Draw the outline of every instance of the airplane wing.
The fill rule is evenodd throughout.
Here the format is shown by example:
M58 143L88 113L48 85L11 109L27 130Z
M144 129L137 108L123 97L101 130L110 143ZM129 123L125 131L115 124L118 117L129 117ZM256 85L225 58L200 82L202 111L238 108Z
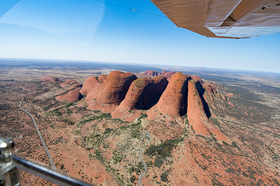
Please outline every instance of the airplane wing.
M280 0L151 0L172 22L178 26L208 37L219 38L233 38L237 39L254 37L271 34L280 33Z

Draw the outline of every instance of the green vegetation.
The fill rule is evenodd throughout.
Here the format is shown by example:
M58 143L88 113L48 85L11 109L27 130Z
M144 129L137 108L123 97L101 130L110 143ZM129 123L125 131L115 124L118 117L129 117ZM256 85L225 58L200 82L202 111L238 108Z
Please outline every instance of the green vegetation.
M187 116L187 114L186 114L182 116L183 121L185 125L189 126L189 122Z
M102 114L95 116L93 116L83 120L84 121L80 121L81 124L87 123L88 122L93 121L97 119L107 118L111 118L111 114L109 113L102 113Z
M158 167L159 169L164 162L164 159L160 156L158 156L155 158L154 165L154 166Z
M145 114L141 113L141 116L137 119L140 120L143 118L147 118L147 114Z
M44 112L45 111L46 111L55 106L59 104L59 102L54 99L55 102L51 104L47 105L49 106L43 107ZM37 99L37 101L38 101L38 100Z
M193 132L194 134L195 132L192 125L191 124L191 129Z
M122 129L126 129L130 128L131 129L140 128L141 126L141 121L137 123L133 123L129 125L125 125L118 128Z
M60 116L64 115L59 111L62 109L66 108L66 112L67 114L71 114L73 112L68 108L73 105L75 104L73 103L69 103L67 104L62 106L54 109L48 112L47 114L59 116ZM57 101L55 101L55 103L49 105L43 108L44 112L45 111L51 108L52 107L53 107L58 104L60 103Z
M146 150L145 154L148 155L152 156L156 156L156 155L161 157L165 159L166 157L170 156L171 153L173 149L178 143L183 141L183 137L182 137L180 138L179 138L167 141L164 142L159 145L155 146L156 145L152 145Z
M130 182L133 183L135 182L136 178L134 175L130 177Z
M114 130L110 128L106 128L104 132L104 134L109 134Z
M134 138L140 139L140 130L131 130L131 136Z
M122 157L114 156L113 157L113 163L116 164L122 161Z
M77 125L78 128L82 127L85 123L96 120L105 118L106 119L111 119L111 114L109 113L103 113L99 115L92 115L84 117L83 118L83 119L78 122ZM107 132L108 132L110 131L107 131L111 129L107 129L106 133Z
M49 114L58 116L62 116L62 114L59 110L62 108L57 108L51 111L49 111Z
M136 80L135 79L134 83L137 88L139 88L144 85L144 78L140 78Z
M217 119L216 119L212 117L210 117L210 119L214 125L218 126L220 129L220 124Z
M221 128L220 122L215 118L211 117L210 118L210 119L214 125L218 127L218 129L226 135L228 134Z
M65 106L67 109L66 113L69 114L73 113L72 112L69 108L69 107L75 104L73 103L69 103Z
M164 172L164 173L160 175L161 181L166 182L168 181L168 177L167 179L168 175L167 172Z

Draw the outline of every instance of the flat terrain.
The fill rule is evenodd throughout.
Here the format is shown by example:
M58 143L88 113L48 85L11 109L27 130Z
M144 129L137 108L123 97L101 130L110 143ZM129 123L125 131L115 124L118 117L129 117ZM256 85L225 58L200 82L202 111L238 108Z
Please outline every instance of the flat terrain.
M57 168L67 174L97 185L136 185L139 177L144 169L139 153L148 141L141 138L140 131L148 131L152 141L142 155L148 168L141 184L148 185L280 185L280 74L253 72L232 71L178 67L155 67L109 64L63 63L8 61L2 61L0 71L0 136L5 138L9 137L15 140L16 146L14 153L22 157L49 165L49 161L34 127L31 118L17 106L20 101L27 102L23 107L32 114L35 119ZM62 92L67 92L69 87L62 87L58 84L39 82L41 78L51 75L57 77L63 81L73 79L83 84L86 79L92 76L106 75L113 70L120 70L136 73L152 70L160 71L164 70L175 71L180 71L186 74L199 76L206 82L211 82L222 96L209 99L208 103L211 114L210 120L230 139L231 143L216 140L213 135L205 137L195 133L185 116L174 118L174 122L169 122L162 120L146 120L147 115L142 115L133 122L126 122L119 119L113 119L110 114L95 110L88 110L85 99L72 103L64 103L56 100L55 96ZM48 185L52 184L28 173L21 172L21 180L23 185Z

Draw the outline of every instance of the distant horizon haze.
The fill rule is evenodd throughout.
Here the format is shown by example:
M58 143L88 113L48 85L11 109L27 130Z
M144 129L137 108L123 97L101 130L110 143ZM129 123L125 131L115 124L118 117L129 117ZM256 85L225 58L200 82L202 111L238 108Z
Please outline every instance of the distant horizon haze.
M191 70L203 71L206 70L211 71L215 70L219 71L238 72L248 72L271 73L275 73L280 75L280 71L267 71L257 70L239 69L219 68L215 67L201 66L194 66L174 65L166 65L147 63L130 63L122 62L102 61L97 61L81 60L77 60L57 59L34 59L14 58L0 58L0 64L4 62L11 63L29 63L35 63L39 65L43 63L51 63L49 64L61 63L71 65L72 64L78 65L79 63L83 65L90 64L98 64L111 65L109 64L118 65L138 66L147 67L151 67L151 71L153 67L160 68L161 70L174 71L179 71L181 70L177 68L183 68L182 71ZM165 69L168 68L170 69Z

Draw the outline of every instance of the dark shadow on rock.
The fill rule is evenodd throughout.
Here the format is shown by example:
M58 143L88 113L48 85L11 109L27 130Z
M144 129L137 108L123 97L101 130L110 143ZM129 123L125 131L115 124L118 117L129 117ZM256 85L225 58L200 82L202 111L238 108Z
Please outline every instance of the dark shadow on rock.
M84 96L81 94L79 94L78 100L81 100Z
M133 74L132 76L126 78L126 80L124 84L123 83L123 87L122 89L119 93L119 96L120 102L124 100L125 97L132 82L138 78Z
M203 96L205 91L205 90L202 85L198 80L196 83L196 86L200 97L201 98L204 109L205 112L207 117L209 118L211 117L211 113L207 102L205 100Z
M135 107L136 109L147 110L154 106L159 100L161 96L166 88L168 83L167 79L164 77L160 82L156 84L152 83L148 84L143 90L142 94L140 96L138 101L135 105Z
M184 84L182 89L183 91L183 99L181 103L182 105L181 109L179 114L181 115L179 116L182 116L186 114L187 114L187 110L188 102L187 104L188 100L188 77Z

